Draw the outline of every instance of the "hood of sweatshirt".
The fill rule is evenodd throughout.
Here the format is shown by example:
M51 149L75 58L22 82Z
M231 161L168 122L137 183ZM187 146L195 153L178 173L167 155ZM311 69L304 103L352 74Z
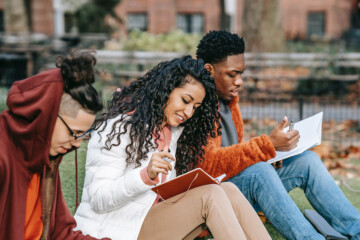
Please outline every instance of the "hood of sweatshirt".
M8 93L7 102L8 109L0 114L0 129L7 132L8 140L12 142L15 146L15 150L16 160L19 161L32 171L37 172L41 172L44 166L50 169L49 156L49 152L51 144L52 135L60 105L60 103L63 92L64 85L61 74L60 69L52 69L23 80L15 82Z

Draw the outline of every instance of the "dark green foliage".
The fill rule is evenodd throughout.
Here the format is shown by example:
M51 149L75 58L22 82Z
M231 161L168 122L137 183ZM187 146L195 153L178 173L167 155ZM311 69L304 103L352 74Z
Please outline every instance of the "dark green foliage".
M7 94L9 89L4 87L5 88L1 87L0 88L0 113L6 109L7 109L6 100L7 98Z
M97 0L90 0L89 2L83 5L80 9L76 11L75 15L76 23L80 33L107 33L112 32L112 28L106 24L105 19L106 16L109 15L116 20L121 23L121 19L116 15L114 11L114 7L121 1L117 0L109 0L105 1Z

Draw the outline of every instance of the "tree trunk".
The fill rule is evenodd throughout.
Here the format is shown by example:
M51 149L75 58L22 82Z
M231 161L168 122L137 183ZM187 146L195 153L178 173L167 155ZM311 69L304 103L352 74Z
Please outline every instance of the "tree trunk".
M226 13L225 8L225 0L220 0L220 10L221 14L220 29L223 30L230 31L229 17L228 16Z
M6 34L11 35L25 35L29 34L29 29L28 16L24 0L5 0L4 3L4 12L5 30Z
M246 51L257 52L276 52L284 50L285 40L284 35L282 27L281 20L280 4L279 0L244 0L243 26L243 30L242 34L244 38L246 45Z

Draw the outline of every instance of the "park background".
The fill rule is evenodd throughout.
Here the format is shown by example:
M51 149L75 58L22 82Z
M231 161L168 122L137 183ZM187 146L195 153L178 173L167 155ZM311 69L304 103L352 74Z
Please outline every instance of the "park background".
M12 83L55 66L56 56L67 54L73 49L93 49L97 52L99 76L95 85L105 102L117 88L125 86L161 61L188 54L194 56L198 42L207 31L222 29L237 33L246 40L246 70L243 75L244 85L240 93L240 105L245 125L245 140L263 133L269 133L285 115L297 122L320 111L324 111L322 144L314 149L355 207L360 208L360 16L360 0L149 0L0 0L0 112L6 109L7 92ZM74 154L70 153L63 160L60 171L65 198L71 211L75 211L75 169ZM83 184L86 147L86 141L79 151L79 189L80 196ZM301 210L311 207L300 188L290 193ZM265 224L273 239L284 239L269 223Z

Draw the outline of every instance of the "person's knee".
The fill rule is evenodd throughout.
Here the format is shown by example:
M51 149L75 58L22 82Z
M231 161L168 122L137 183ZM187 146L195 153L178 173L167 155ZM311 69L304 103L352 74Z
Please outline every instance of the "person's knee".
M217 184L207 184L209 185L204 185L198 188L200 190L201 188L201 192L203 192L199 194L201 195L204 195L206 193L216 194L217 193L222 193L225 191ZM195 189L197 189L196 187Z
M267 178L272 175L277 175L275 170L272 165L266 162L259 162L249 167L253 169L251 169L252 174L256 174L259 177L263 178Z
M259 162L250 166L236 176L228 180L237 186L243 195L247 198L250 203L255 203L258 196L264 192L263 190L271 189L278 185L282 183L276 171L272 165L266 162Z
M241 194L241 193L238 187L234 184L230 182L225 182L220 184L221 187L229 197L229 195Z
M266 162L259 162L247 168L236 177L236 179L231 179L229 180L235 183L235 185L239 186L238 183L242 183L246 180L250 182L250 185L256 185L260 183L265 183L274 184L274 182L279 181L279 177L276 171L272 165ZM241 187L238 188L241 190Z
M239 203L243 204L245 202L249 204L246 198L236 185L230 182L224 182L226 183L221 183L220 186L221 186L231 202L236 201L234 202Z
M206 200L217 201L222 201L222 200L227 198L227 196L223 188L220 186L216 184L208 184L210 185L205 185L201 187L202 189L201 197L206 198Z
M298 164L302 165L301 166L301 167L309 169L316 169L324 167L322 162L318 155L315 152L311 151L306 151L301 155L301 159L298 159Z

